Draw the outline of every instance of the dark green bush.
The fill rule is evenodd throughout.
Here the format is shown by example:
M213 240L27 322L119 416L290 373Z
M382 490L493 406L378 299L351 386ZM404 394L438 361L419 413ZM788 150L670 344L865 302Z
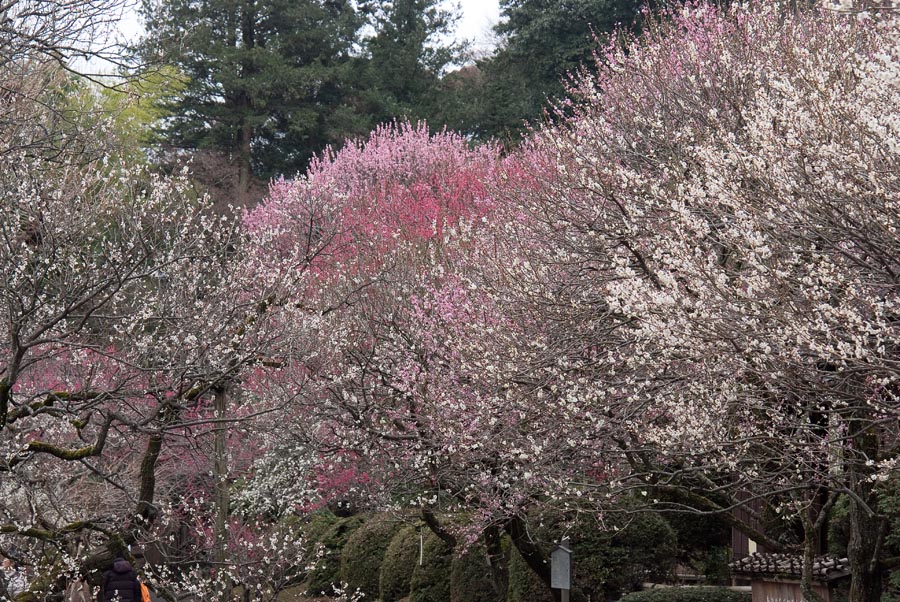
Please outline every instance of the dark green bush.
M553 602L554 598L551 591L538 576L526 563L515 547L511 545L509 564L509 585L507 597L507 602Z
M728 565L730 558L730 549L726 547L711 547L703 557L695 560L692 564L700 575L703 575L705 585L726 585L730 582L731 575Z
M502 584L495 585L492 577L493 573L488 561L486 550L482 544L477 544L470 547L463 555L454 557L452 561L451 572L450 602L503 602L506 598L506 591L497 592L498 586L502 588ZM502 562L503 558L497 560Z
M616 551L615 557L621 561L616 570L620 578L608 582L615 585L615 592L609 587L605 588L608 595L629 591L644 581L665 582L671 575L677 550L677 540L675 532L667 521L658 514L651 512L640 512L630 516L623 528L612 536L611 545Z
M842 495L832 507L829 512L827 537L828 553L839 557L843 557L847 556L847 549L850 537L849 497Z
M884 544L884 548L890 558L900 556L900 479L895 475L879 486L879 510L888 520L888 526ZM900 602L900 568L894 567L888 573L884 582L884 587L882 595L882 602Z
M366 599L373 600L379 596L379 574L386 551L393 537L402 525L395 519L387 515L378 515L371 518L351 535L342 550L340 560L340 579L347 584L350 591L358 590L364 593Z
M678 544L678 557L684 564L690 564L694 560L704 558L711 547L718 548L728 547L731 543L731 527L724 514L705 514L686 512L664 512L660 514L675 531ZM663 494L661 502L671 501L675 503L682 502L678 497L668 498ZM731 505L729 501L722 499L721 503L726 506Z
M312 514L302 517L288 516L283 522L293 533L302 536L303 546L309 555L314 555L317 544L322 538L324 534L338 519L332 513L325 511ZM297 584L307 579L307 567L302 564L291 568L293 576L291 580L292 584Z
M311 515L297 527L302 534L307 547L311 549L317 543L321 542L325 534L338 520L336 516L330 512L317 512Z
M751 602L751 594L747 592L739 592L720 587L705 587L669 587L630 593L621 598L620 602Z
M450 574L452 554L453 550L442 540L428 530L425 534L422 565L415 563L410 586L410 602L447 602L450 598Z
M305 586L310 594L316 595L321 592L330 593L333 585L340 585L340 564L341 552L351 535L363 524L365 517L360 515L344 518L336 518L333 523L323 533L312 549L322 546L322 554L306 581Z
M550 553L565 536L569 539L572 552L573 587L572 598L597 600L614 599L624 592L633 591L642 581L663 580L672 572L676 548L675 533L666 521L657 514L649 512L636 512L621 515L618 520L619 530L604 530L592 515L584 514L574 521L566 521L554 516L531 516L529 531L549 562ZM522 579L533 579L535 584L540 583L533 571L519 571L514 565L524 561L516 556L510 565L510 602L526 602L540 594L538 588ZM608 526L615 519L610 516Z
M381 564L379 581L380 602L395 602L409 595L412 575L419 558L419 537L415 529L411 527L406 527L397 532L391 540L386 550Z

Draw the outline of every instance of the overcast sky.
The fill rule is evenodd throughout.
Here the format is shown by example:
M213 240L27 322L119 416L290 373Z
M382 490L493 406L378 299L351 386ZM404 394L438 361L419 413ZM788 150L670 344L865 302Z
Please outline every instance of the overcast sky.
M458 0L461 10L461 17L457 25L457 38L471 40L478 49L489 47L492 43L491 29L499 19L499 9L498 0ZM139 20L134 10L126 10L120 26L120 33L129 39L134 39L141 31Z
M461 8L462 16L458 24L457 37L468 39L474 42L477 51L489 48L492 44L491 29L499 19L499 11L498 0L459 0Z
M499 0L457 0L461 10L461 17L457 24L456 38L460 40L466 39L472 43L472 49L476 57L487 53L494 47L495 43L491 30L499 19ZM137 12L138 1L131 0L123 10L117 33L111 36L128 41L133 41L141 35L142 27ZM102 61L90 60L87 64L90 70L100 73L110 73L115 71L114 67ZM444 0L448 2L453 0Z

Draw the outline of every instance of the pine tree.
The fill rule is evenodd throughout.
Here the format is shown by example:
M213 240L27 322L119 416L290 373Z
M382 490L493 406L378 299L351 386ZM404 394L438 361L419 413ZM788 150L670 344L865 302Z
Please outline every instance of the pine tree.
M440 79L443 70L450 64L461 61L465 48L462 44L444 42L450 37L457 18L456 12L443 7L439 0L385 0L374 11L375 34L366 42L367 58L361 63L363 88L360 94L365 110L373 126L397 118L406 118L413 121L423 119L436 126L441 120L440 109L441 84Z
M277 174L293 174L330 143L339 142L345 134L360 131L362 124L349 102L352 50L363 21L351 0L145 0L144 13L150 35L143 43L143 52L178 68L187 78L185 89L171 106L171 117L164 123L164 133L175 146L194 149L210 148L234 158L239 170L239 195L246 194L251 176L267 177Z
M478 97L476 104L481 107L477 116L470 116L474 135L483 138L495 136L513 140L524 128L524 123L539 120L549 101L564 96L566 75L592 63L592 53L597 47L596 37L602 39L619 27L630 28L638 25L641 8L647 4L646 0L500 0L503 19L494 29L502 38L501 47L493 56L479 64L481 86L467 93Z

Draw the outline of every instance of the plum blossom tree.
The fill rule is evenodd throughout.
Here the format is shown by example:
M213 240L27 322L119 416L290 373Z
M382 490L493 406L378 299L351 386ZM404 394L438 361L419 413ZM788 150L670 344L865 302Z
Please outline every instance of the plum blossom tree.
M254 520L340 502L418 507L437 534L453 544L482 538L499 555L499 533L506 530L529 565L549 581L542 555L528 537L526 517L535 506L602 514L629 493L662 510L720 513L769 548L804 550L807 591L819 533L839 495L849 500L853 602L878 600L883 570L893 565L882 545L889 522L875 503L882 483L896 471L897 445L897 100L897 25L891 18L791 11L760 5L719 8L691 3L673 11L626 47L607 47L594 74L581 76L556 122L503 162L493 147L470 149L463 138L408 125L380 128L365 142L322 157L298 180L274 182L268 201L244 215L242 237L204 216L164 180L130 180L108 163L98 170L8 168L7 271L8 359L5 370L6 472L22 479L73 480L71 465L106 479L96 488L145 520L163 510L153 480L133 477L146 461L168 492L192 493L182 509L205 556L224 526L209 515L233 475L247 473L234 516L218 515L239 534L214 582L202 570L180 574L187 586L211 595L239 580L271 597L280 565L259 560L276 550L302 555L302 542ZM85 527L109 530L109 510L82 517L51 486L27 484L11 497L8 532L56 536ZM203 477L224 450L162 443L203 430L223 434L222 424L269 410L262 431L232 432L231 464ZM728 513L757 499L779 514L785 533L767 532ZM463 508L472 516L466 525L441 524L436 511ZM212 404L235 391L227 414Z
M478 421L490 419L488 407L476 418L479 383L464 384L456 381L467 357L448 348L442 338L456 321L476 327L494 319L489 308L477 309L482 297L477 291L466 293L467 283L455 275L457 262L473 240L471 229L488 218L492 205L485 188L496 163L495 148L468 149L464 139L448 134L429 135L425 127L399 126L377 130L363 146L351 147L314 165L303 180L275 184L270 200L246 217L251 228L265 227L274 232L277 267L303 254L311 239L328 240L330 245L311 266L319 276L315 289L305 289L297 301L307 304L319 303L316 310L334 317L325 323L332 357L324 371L310 364L303 365L303 378L313 372L319 385L309 390L309 423L317 425L306 444L329 455L332 471L341 466L342 485L361 485L384 501L406 498L427 509L434 505L433 493L461 488L447 483L462 480L443 473L452 470L484 472L490 469L456 461L455 455L465 453L468 444L458 439L480 437ZM465 341L469 336L460 330L451 341ZM483 459L492 452L471 450Z
M279 492L279 508L312 506L311 479L325 500L356 498L393 507L413 505L421 509L426 522L448 542L466 544L482 536L496 561L501 560L500 532L507 531L530 565L550 582L547 559L527 535L526 515L536 504L575 508L570 500L593 493L583 485L605 471L596 436L601 413L580 404L597 399L575 393L588 387L587 379L573 385L566 373L592 353L581 349L556 356L566 324L540 310L559 293L536 287L553 273L528 260L527 252L544 257L543 239L522 240L519 224L527 215L515 207L499 208L490 190L530 178L520 161L501 167L492 148L469 151L463 139L445 134L429 137L424 127L378 130L365 145L347 149L316 165L301 181L275 184L270 200L246 216L247 225L273 233L262 274L294 265L312 239L332 241L311 267L322 278L316 287L300 290L295 300L331 317L325 322L330 356L323 370L309 362L282 375L299 374L307 387L299 402L308 406L278 454L262 462L251 492ZM452 509L470 511L471 523L441 525L434 512ZM503 562L495 562L494 586L504 592ZM318 453L327 478L308 458ZM296 478L302 467L308 478Z
M897 562L883 556L887 519L875 504L880 483L896 470L896 228L896 22L864 15L787 11L771 6L717 8L691 3L651 26L627 48L611 45L598 63L598 76L582 76L556 125L536 133L532 143L482 180L468 181L469 203L454 221L442 222L419 210L448 195L449 174L472 174L456 165L438 180L420 162L411 173L402 136L382 138L323 163L256 214L275 221L303 216L304 229L291 222L282 244L328 237L333 244L318 290L341 291L317 309L340 317L328 327L335 352L326 372L303 366L321 384L310 404L313 449L323 450L356 486L390 501L430 507L450 500L475 510L475 534L501 524L516 539L523 510L536 502L564 505L576 497L600 510L625 491L637 491L659 509L726 513L732 523L772 549L803 549L808 573L828 511L840 495L850 500L852 600L878 600L883 570ZM727 513L761 499L787 528L781 535ZM411 195L424 180L431 195ZM443 533L450 541L467 532Z
M897 224L896 21L863 15L786 11L770 6L717 8L690 3L653 26L627 48L611 46L598 63L599 75L582 77L572 91L577 100L564 108L572 114L539 134L523 160L537 167L531 180L504 193L532 219L525 221L551 251L543 264L561 273L572 306L557 304L567 324L584 324L590 314L607 316L619 334L603 343L590 388L603 411L622 428L612 449L629 468L629 479L604 485L635 486L668 509L728 510L743 499L764 499L786 520L797 520L808 568L830 506L839 495L848 496L853 534L847 551L853 571L851 600L878 600L883 570L896 561L882 557L885 520L876 503L879 483L897 469L896 331L897 319L895 230ZM791 546L745 524L740 526L771 548ZM629 412L609 414L618 398Z
M207 200L197 197L184 173L169 177L127 165L119 152L114 118L78 104L83 100L67 71L71 57L96 54L99 30L113 22L110 2L13 2L5 4L0 19L0 155L0 240L3 322L0 352L0 547L43 574L34 588L58 588L57 577L98 569L116 552L152 537L152 524L182 492L173 455L164 449L212 423L221 428L246 421L266 408L235 407L228 416L216 415L211 402L219 391L238 387L249 369L259 370L268 354L277 354L291 338L283 327L273 330L273 309L259 302L271 295L241 261L250 242L238 234L235 219L210 213Z
M253 392L271 365L308 352L299 342L315 339L295 334L315 319L305 316L275 319L275 314L296 310L269 303L280 283L259 281L242 260L253 241L237 235L235 219L209 214L205 199L196 199L184 178L161 177L118 165L114 160L82 166L66 162L49 169L43 160L25 158L2 172L6 181L0 202L4 216L0 264L5 265L2 403L2 548L33 552L29 562L64 562L72 573L97 570L131 543L166 554L178 579L165 575L169 586L200 587L197 575L206 575L205 588L229 592L235 579L264 593L271 584L261 576L277 571L274 560L305 562L301 542L254 516L228 517L218 497L265 447L263 439L254 444L252 422L274 409ZM166 539L179 520L193 528L190 545L174 554ZM229 553L215 571L209 572L218 549ZM225 461L215 478L204 478L219 460ZM61 576L60 565L43 567L49 575ZM88 545L75 555L76 541ZM225 540L230 522L234 536ZM215 447L220 440L231 449Z

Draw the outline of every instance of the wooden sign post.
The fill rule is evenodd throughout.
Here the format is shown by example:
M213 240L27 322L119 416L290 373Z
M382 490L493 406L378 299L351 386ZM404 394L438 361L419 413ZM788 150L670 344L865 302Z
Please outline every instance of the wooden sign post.
M551 588L561 589L561 602L569 602L569 592L571 588L571 550L569 546L569 541L566 537L551 554Z

